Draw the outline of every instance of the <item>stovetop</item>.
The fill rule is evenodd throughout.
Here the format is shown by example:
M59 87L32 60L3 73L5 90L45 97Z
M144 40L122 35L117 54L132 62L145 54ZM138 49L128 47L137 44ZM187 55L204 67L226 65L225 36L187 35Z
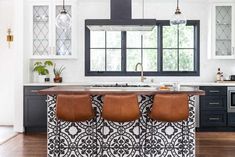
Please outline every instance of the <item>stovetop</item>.
M110 84L102 85L96 84L98 85L94 85L91 87L152 87L148 85L136 85L122 84Z

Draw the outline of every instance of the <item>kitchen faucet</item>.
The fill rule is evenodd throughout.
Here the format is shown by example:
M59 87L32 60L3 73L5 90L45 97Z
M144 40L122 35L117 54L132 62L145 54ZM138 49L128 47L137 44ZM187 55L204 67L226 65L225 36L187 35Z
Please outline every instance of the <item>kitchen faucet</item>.
M142 67L141 68L141 82L145 82L143 81L147 78L144 77L143 68L143 67L142 63L137 63L135 67L135 71L139 70L138 69L138 66Z

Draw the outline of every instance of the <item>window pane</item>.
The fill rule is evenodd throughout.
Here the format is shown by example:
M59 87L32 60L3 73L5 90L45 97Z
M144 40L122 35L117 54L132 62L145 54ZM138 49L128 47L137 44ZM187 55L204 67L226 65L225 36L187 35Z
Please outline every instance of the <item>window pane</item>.
M91 49L90 52L90 67L91 71L105 71L105 50L103 49Z
M93 48L105 48L105 32L103 31L91 31L90 34L90 47Z
M163 50L163 71L176 71L178 70L177 66L178 62L177 55L177 50L174 50L167 49Z
M178 26L163 26L163 48L178 48L177 42L178 38L177 40L178 31L177 28L178 30Z
M127 58L126 56L127 60L127 69L125 70L130 71L135 71L135 68L136 64L141 62L141 50L139 49L127 49Z
M194 26L180 26L179 29L180 27L179 32L179 47L182 48L194 48Z
M141 33L138 31L130 31L128 32L127 33L127 38L126 36L127 40L127 48L141 48Z
M121 48L121 32L115 31L108 31L107 34L107 48Z
M194 50L192 49L189 49L185 50L180 50L179 53L179 70L182 71L194 71Z
M121 71L121 49L107 49L107 71Z
M157 71L157 49L144 49L143 52L143 65L144 71Z
M146 48L157 48L157 27L156 27L150 32L148 32L144 33L143 40L143 47Z

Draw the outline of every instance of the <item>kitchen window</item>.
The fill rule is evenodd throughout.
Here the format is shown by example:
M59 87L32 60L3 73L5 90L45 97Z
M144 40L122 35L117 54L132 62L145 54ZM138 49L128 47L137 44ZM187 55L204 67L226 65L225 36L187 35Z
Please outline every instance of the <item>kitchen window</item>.
M144 75L149 76L199 76L199 61L200 47L199 43L200 27L200 22L195 20L187 21L187 26L170 26L168 21L158 21L155 28L150 32L128 31L120 32L122 31L90 31L86 26L86 34L85 36L86 40L85 68L86 76L138 76L140 72L135 72L135 67L137 63L143 63Z

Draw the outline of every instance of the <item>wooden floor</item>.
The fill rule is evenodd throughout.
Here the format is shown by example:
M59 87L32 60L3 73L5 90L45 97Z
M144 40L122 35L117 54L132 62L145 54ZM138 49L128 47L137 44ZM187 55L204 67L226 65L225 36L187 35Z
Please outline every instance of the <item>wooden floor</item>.
M196 138L196 157L235 157L235 133L197 133ZM0 157L46 157L46 136L45 134L27 135L19 134L19 135L10 140L2 145L0 145Z

